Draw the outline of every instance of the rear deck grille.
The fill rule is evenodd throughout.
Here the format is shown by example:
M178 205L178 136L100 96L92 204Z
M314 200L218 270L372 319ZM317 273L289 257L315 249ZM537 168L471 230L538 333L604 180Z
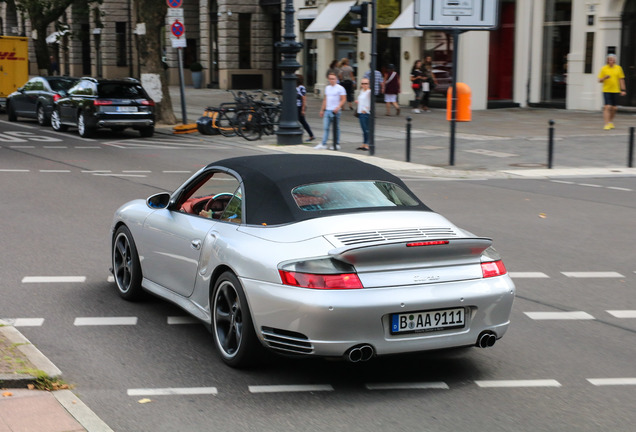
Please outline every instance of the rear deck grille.
M306 336L300 333L266 327L262 327L261 332L265 341L270 348L274 350L291 354L312 354L314 347Z
M430 239L435 238L442 238L457 237L457 233L451 228L418 228L410 229L382 230L368 231L335 235L334 238L345 246L365 244L368 243L376 243L389 242L398 240L407 241L413 241Z

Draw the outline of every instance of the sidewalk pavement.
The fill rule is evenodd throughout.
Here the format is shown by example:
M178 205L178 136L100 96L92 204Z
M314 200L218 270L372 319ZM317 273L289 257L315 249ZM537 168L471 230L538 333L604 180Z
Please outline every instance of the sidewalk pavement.
M78 432L82 431L95 432L113 432L110 428L100 419L69 390L46 391L27 388L28 384L32 384L36 378L30 374L37 370L52 378L61 377L61 371L20 333L10 322L0 320L0 385L0 432Z
M407 98L402 98L401 115L386 116L385 103L376 103L375 150L373 157L356 149L361 144L362 135L358 120L353 115L353 111L346 110L341 113L341 151L345 154L400 171L450 178L535 177L636 175L636 169L628 167L628 156L630 127L636 127L636 112L618 112L615 121L616 129L605 132L601 109L595 112L538 108L510 108L473 111L471 122L456 122L453 164L451 166L451 131L445 108L432 108L430 112L415 114L408 106ZM269 151L312 153L327 151L313 149L323 136L322 120L319 116L321 99L308 94L307 120L317 140L307 143L308 134L303 132L305 144L289 146L277 145L277 137L264 135L261 140L249 142L239 137L206 136L198 133L190 134L203 141L263 147ZM224 90L185 87L186 123L195 123L207 106L213 107L233 100L231 93ZM170 87L171 100L175 114L180 121L182 117L181 93L179 86ZM548 169L549 156L548 149L550 121L553 121L553 141L552 168ZM158 131L171 133L172 126L160 125ZM407 126L410 122L410 151L407 152ZM437 106L446 106L441 99L436 102ZM331 136L326 144L331 145Z

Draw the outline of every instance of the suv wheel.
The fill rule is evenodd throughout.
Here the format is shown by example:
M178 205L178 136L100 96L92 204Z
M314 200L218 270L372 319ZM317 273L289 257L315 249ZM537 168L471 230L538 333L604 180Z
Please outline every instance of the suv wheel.
M39 125L44 126L48 126L50 122L50 120L46 115L44 108L44 106L40 104L38 104L36 112L37 112L37 120Z
M92 136L94 132L94 128L89 127L86 123L86 118L84 113L80 112L78 115L77 125L78 131L80 136L86 138Z

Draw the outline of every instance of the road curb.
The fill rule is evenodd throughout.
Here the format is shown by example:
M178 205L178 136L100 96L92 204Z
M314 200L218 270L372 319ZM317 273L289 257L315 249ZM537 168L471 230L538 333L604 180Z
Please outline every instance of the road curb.
M62 376L62 372L25 337L9 322L0 319L0 332L10 343L14 344L17 348L37 370L40 370L50 377L54 378ZM0 386L5 387L11 387L15 386L24 387L29 384L35 382L36 377L29 374L2 374L0 377Z

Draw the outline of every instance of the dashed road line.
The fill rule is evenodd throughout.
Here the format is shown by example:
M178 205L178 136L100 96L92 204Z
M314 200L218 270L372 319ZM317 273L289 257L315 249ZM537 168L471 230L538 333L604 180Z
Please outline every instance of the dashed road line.
M636 378L588 378L587 381L596 386L610 386L631 385L636 385Z
M83 283L87 280L85 276L27 276L22 278L22 283Z
M218 391L216 387L192 387L188 388L150 388L128 389L126 394L129 396L159 396L182 395L217 395Z
M636 310L607 310L608 313L617 318L636 318Z
M0 172L17 173L21 173L30 172L30 170L26 169L0 169Z
M167 319L167 324L170 325L198 324L199 323L202 321L200 321L194 317L190 316L168 316Z
M74 326L104 326L127 325L136 325L138 318L136 317L79 317L74 320Z
M617 272L602 272L561 272L564 276L571 278L624 278L625 276Z
M557 381L553 379L536 379L534 380L483 380L475 381L475 384L482 388L511 388L544 387L561 387L561 384Z
M525 315L534 320L594 320L595 318L591 315L585 312L581 311L575 311L573 312L524 312Z
M277 393L300 392L315 392L334 391L334 388L328 384L323 385L266 385L248 386L249 391L252 393Z
M635 190L628 188L608 186L604 186L599 184L579 183L571 181L559 180L550 180L550 182L555 183L587 187L599 188L603 188L612 190L628 192L632 192Z
M550 277L546 274L541 272L509 272L509 276L514 279L517 278L548 278Z
M449 386L444 382L415 382L413 383L369 383L364 386L369 390L401 390L420 389L424 390L429 389L449 389Z

